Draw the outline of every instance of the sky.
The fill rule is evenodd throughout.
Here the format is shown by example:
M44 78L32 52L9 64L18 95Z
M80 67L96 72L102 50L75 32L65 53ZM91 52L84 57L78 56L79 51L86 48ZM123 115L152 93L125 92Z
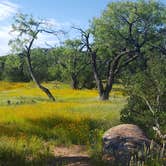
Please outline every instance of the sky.
M97 17L101 15L102 11L106 8L107 4L113 1L118 1L116 0L0 0L0 56L10 53L10 48L8 45L9 40L12 38L11 33L9 33L11 30L11 25L13 22L13 16L17 13L19 13L32 14L35 18L40 19L45 19L50 21L54 26L60 29L63 29L69 32L69 36L71 37L75 36L76 31L75 33L72 29L71 31L71 26L74 26L86 29L87 27L88 29L89 22L93 17ZM36 40L35 46L39 46L44 47L49 45L51 46L55 46L59 41L58 39L53 38L53 36L49 36L48 34L40 34L37 41ZM165 3L166 3L166 0L160 0Z
M72 36L74 33L69 31L71 31L71 26L75 26L80 27L85 29L88 28L89 22L93 17L97 17L100 16L101 12L105 9L107 4L114 0L0 0L0 56L10 53L10 48L8 45L9 40L12 38L11 33L9 33L11 30L11 25L13 22L13 17L16 13L20 13L32 14L35 18L39 19L43 19L50 20L53 24L53 25L57 26L57 29L63 29L70 32ZM48 45L56 45L57 41L58 40L52 37L47 34L41 34L38 39L39 40L35 43L37 47L38 46L44 46L46 40Z

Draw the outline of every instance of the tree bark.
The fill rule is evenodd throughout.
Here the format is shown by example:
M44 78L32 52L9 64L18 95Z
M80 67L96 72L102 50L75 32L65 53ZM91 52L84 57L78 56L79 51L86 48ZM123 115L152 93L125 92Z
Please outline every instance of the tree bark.
M32 79L41 90L48 96L50 100L55 101L55 99L51 92L48 90L50 89L48 89L40 84L40 83L36 78L34 74L32 66L31 61L30 55L27 55L27 59L29 71Z
M71 85L72 89L78 89L78 81L76 76L72 75L71 78L71 82L72 80Z
M109 100L109 95L112 89L113 81L113 77L110 81L109 79L108 81L105 88L104 89L100 94L99 92L100 96L100 100Z
M104 101L105 100L109 100L109 92L107 91L103 91L100 95L100 100Z
M91 52L92 65L94 76L97 86L97 87L99 94L100 100L109 100L109 93L111 92L113 83L114 82L114 78L115 74L114 73L115 67L114 63L111 68L111 65L109 65L107 82L105 88L104 86L101 79L100 78L99 74L98 73L96 61L96 54L95 52Z
M96 52L92 52L90 48L91 58L92 68L93 72L97 87L98 91L100 96L102 96L102 95L104 91L103 85L98 73L96 61Z

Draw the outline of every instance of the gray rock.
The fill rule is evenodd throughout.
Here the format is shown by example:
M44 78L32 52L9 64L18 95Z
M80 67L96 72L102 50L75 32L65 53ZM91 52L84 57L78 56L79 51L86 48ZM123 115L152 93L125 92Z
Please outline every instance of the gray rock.
M123 124L114 127L105 132L103 136L103 159L111 163L112 162L117 163L117 165L129 165L131 158L131 157L135 156L137 158L143 159L145 152L149 149L151 141L150 140L146 138L145 134L143 132L138 126L130 124Z

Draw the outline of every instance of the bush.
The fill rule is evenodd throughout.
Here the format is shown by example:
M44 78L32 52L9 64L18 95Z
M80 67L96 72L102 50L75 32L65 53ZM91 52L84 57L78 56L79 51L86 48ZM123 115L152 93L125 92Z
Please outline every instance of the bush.
M6 58L5 63L4 61L4 66L2 76L2 80L12 81L17 82L24 81L28 81L29 79L27 75L26 75L24 71L24 67L25 59L23 59L23 58L16 55L8 55Z
M165 133L166 131L165 121L166 117L166 104L165 106L166 100L166 83L165 85L166 79L165 77L166 73L166 61L165 57L159 56L161 57L154 57L152 58L148 61L146 70L139 72L133 76L131 76L131 79L125 84L129 97L127 106L122 110L121 115L121 121L125 122L126 123L132 123L136 124L140 126L146 131L147 135L158 140L158 139L159 138L155 137L155 133L153 130L153 126L155 126L160 129L161 133Z

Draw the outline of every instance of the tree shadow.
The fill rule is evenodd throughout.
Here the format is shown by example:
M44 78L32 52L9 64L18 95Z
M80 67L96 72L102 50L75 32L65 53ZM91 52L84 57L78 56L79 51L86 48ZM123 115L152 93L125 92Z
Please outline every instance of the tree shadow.
M53 163L52 161L56 160L55 159L55 158L52 154L48 155L41 155L36 158L32 158L24 155L22 153L18 153L18 152L12 149L7 149L9 150L0 151L0 166L35 166L33 165L37 166L41 165L39 166L54 166L49 164L49 163ZM56 162L55 163L56 165Z
M27 152L24 150L27 146L32 137L37 137L42 141L47 143L49 140L53 140L57 141L59 138L60 144L64 143L68 141L73 144L86 144L89 139L89 135L94 138L94 133L90 132L95 129L99 129L105 122L97 120L89 119L84 119L80 121L75 121L74 119L70 119L63 117L47 117L39 119L27 119L22 123L17 122L5 123L0 123L0 137L6 137L7 140L14 137L14 142L20 139L27 139L27 143L25 140L25 145L21 145L21 150L17 151L15 147L11 148L9 143L9 149L6 150L2 148L0 150L0 165L4 166L13 165L11 166L20 165L33 165L56 166L60 166L67 163L75 163L75 165L82 162L86 166L85 164L90 162L90 158L82 156L68 157L57 157L49 155L48 156L43 153L39 158L26 158L30 155L31 157L31 152ZM77 135L76 130L81 130L82 136ZM74 123L75 130L70 129L69 126L72 126ZM88 129L86 130L84 129L85 123ZM62 128L61 133L57 132ZM31 151L31 148L27 149ZM41 147L42 151L45 151L42 149ZM62 139L67 139L64 141L65 140Z
M55 157L54 160L50 161L48 164L51 166L56 166L54 165L58 166L62 166L67 164L71 164L74 165L72 166L77 165L92 166L91 159L88 157L76 156L70 157L64 156L66 157Z

